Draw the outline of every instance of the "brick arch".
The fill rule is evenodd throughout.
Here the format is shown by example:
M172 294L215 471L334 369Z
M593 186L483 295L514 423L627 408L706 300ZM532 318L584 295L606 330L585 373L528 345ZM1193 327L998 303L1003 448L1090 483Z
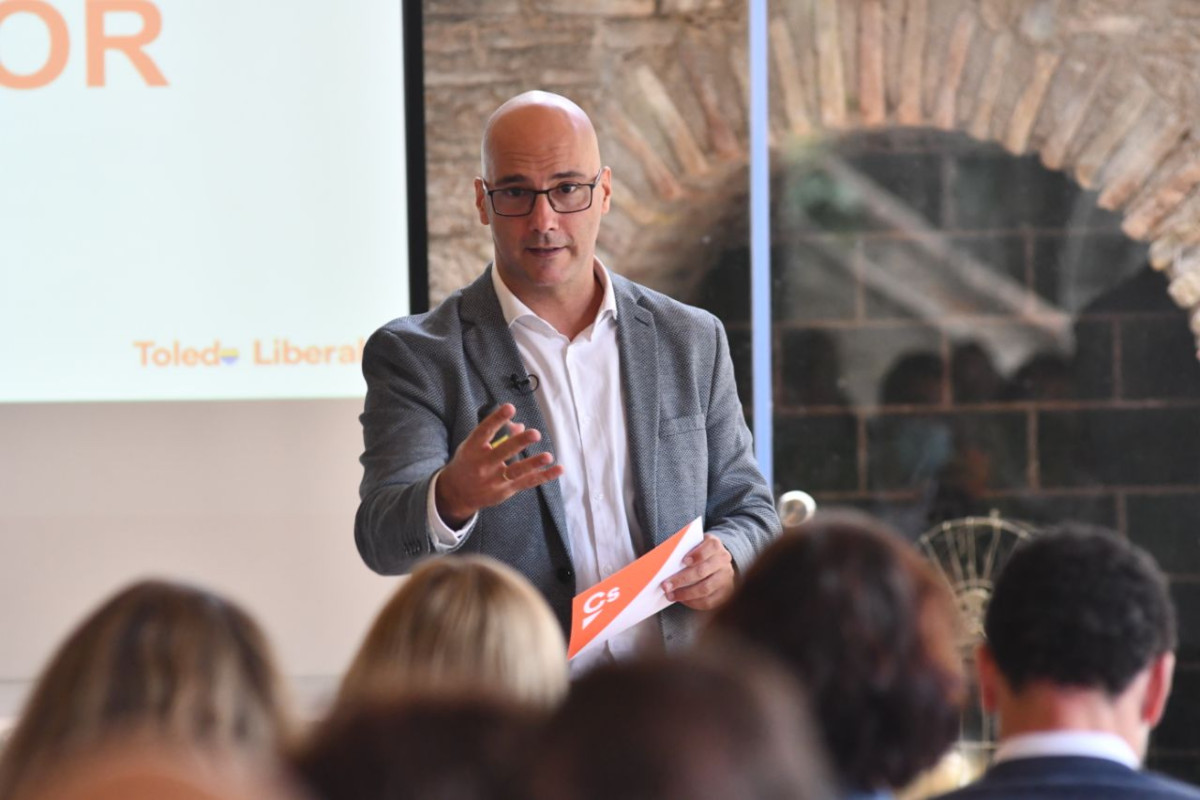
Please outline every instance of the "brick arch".
M1035 153L1047 168L1064 172L1097 195L1099 205L1122 214L1124 233L1150 245L1151 264L1167 275L1171 299L1190 312L1191 329L1200 341L1200 147L1194 139L1199 110L1186 94L1200 82L1197 70L1164 58L1160 40L1146 30L1155 9L1121 14L1119 3L1101 1L1066 14L1055 0L811 0L775 5L771 23L771 142L777 148L830 134L885 127L931 127L996 142L1015 155ZM601 250L634 277L663 284L661 251L687 251L689 238L682 231L707 231L704 204L695 200L741 179L747 158L747 66L743 26L732 25L687 31L669 49L626 67L599 119L604 141L613 143L617 173L613 215L601 241ZM697 234L689 246L700 251L706 242Z

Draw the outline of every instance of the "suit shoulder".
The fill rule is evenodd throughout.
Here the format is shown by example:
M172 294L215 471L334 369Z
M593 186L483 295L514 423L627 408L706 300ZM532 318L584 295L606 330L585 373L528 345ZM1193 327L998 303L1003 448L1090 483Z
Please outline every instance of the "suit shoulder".
M682 325L709 330L720 321L711 312L685 303L662 293L610 272L614 283L614 289L625 293L639 306L654 314L657 321L664 321L670 324Z
M1156 793L1152 797L1176 800L1200 800L1200 788L1191 785L1170 777L1155 772L1144 772L1139 774L1146 780L1147 785L1152 787Z
M379 347L384 341L397 341L423 349L456 339L461 327L460 312L461 290L452 294L436 307L426 312L396 318L379 327L371 336L367 343L368 349L374 344Z
M994 782L985 777L957 790L935 797L934 800L1002 800L1052 798L1061 796L1065 789L1073 787L1098 800L1200 800L1200 789L1169 777L1150 772L1133 772L1115 780L1093 775L1080 775L1075 783L1060 776L1042 781L1032 779L1016 782Z

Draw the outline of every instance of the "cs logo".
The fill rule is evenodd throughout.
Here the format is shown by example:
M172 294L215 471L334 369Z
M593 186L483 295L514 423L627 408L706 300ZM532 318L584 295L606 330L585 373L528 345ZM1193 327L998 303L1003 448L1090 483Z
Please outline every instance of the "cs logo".
M606 592L598 591L587 598L582 606L586 615L581 622L581 630L587 628L601 613L605 605L617 601L620 597L620 588L612 588Z

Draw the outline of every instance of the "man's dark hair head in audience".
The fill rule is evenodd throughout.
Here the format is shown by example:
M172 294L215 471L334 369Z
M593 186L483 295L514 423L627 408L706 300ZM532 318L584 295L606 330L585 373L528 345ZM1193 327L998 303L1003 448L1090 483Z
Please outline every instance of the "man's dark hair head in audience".
M516 766L524 756L542 718L540 713L490 695L467 696L442 693L424 698L411 695L365 697L354 703L340 706L290 758L295 776L315 800L505 800L516 797L513 788Z
M528 791L523 795L530 800L811 800L828 797L824 766L806 714L802 694L784 671L750 652L733 653L667 657L609 665L589 673L574 684L565 704L554 714L534 750Z
M843 793L903 787L922 770L935 764L957 737L966 687L957 646L957 610L948 585L900 535L871 517L856 512L826 512L784 533L749 569L739 590L713 618L708 637L735 635L779 657L809 690L819 727Z
M997 715L999 742L990 767L977 781L943 796L942 800L986 800L993 798L1120 800L1199 800L1200 790L1138 768L1145 757L1150 731L1160 721L1169 696L1174 665L1175 620L1165 578L1149 556L1113 532L1073 523L1042 532L1016 548L998 575L984 621L985 642L978 647L976 657L982 706Z
M979 659L986 703L1000 703L997 691L1019 703L1040 693L1067 690L1096 690L1115 702L1140 681L1146 681L1156 698L1161 693L1160 707L1141 721L1131 747L1144 756L1145 738L1160 716L1169 691L1176 640L1176 622L1165 576L1146 553L1111 531L1071 523L1039 535L1015 551L999 575L985 618L986 644L980 648ZM1016 707L1006 714L1001 702L1001 726L1014 721ZM1037 701L1028 704L1044 712L1048 703Z
M1104 689L1112 696L1120 694L1153 659L1176 648L1175 618L1165 577L1147 554L1110 532L1072 524L1035 538L1014 553L997 579L985 619L986 641L998 668L1013 689L1019 691L1031 680L1048 680L1061 685Z

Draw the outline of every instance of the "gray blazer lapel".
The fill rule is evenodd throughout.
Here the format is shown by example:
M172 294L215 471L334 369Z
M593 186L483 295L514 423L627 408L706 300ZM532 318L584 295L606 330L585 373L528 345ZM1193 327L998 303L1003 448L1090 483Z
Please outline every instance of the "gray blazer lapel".
M506 402L513 404L516 409L515 420L541 432L541 440L523 452L524 456L554 451L553 443L535 396L532 392L521 392L513 384L512 375L525 376L526 372L514 339L508 329L491 281L492 264L482 275L462 291L460 314L463 330L463 347L468 361L497 406ZM556 480L537 487L542 499L546 503L566 552L571 554L560 487ZM481 416L491 412L494 408L481 409Z
M632 284L610 272L618 309L618 338L629 450L634 474L635 506L646 541L634 543L639 552L646 552L659 542L656 502L647 502L656 496L657 449L659 426L659 373L657 357L657 332L653 314L638 304Z

